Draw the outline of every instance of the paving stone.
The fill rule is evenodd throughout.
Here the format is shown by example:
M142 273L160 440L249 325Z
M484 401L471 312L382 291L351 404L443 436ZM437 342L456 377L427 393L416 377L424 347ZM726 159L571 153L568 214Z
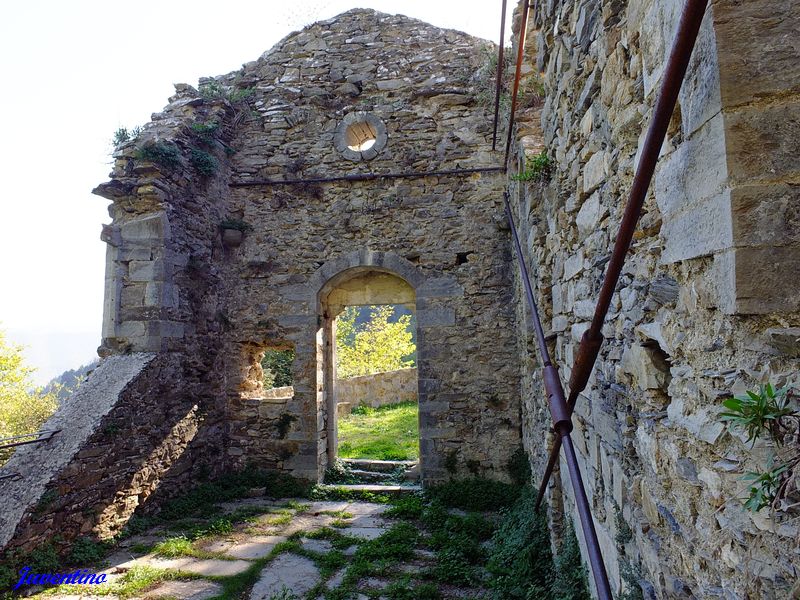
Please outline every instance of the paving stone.
M187 572L205 576L220 576L224 577L238 574L246 570L250 567L251 563L243 560L233 560L182 558L166 559L150 555L134 562L153 567L155 568Z
M222 586L216 583L205 580L193 580L191 581L167 581L161 584L157 587L147 592L147 597L159 597L178 598L182 600L205 600L219 595L222 591Z
M350 503L345 510L346 510L354 515L379 515L386 511L389 507L383 504L368 503L362 502L356 502L354 503Z
M371 528L385 528L388 524L386 520L382 518L369 515L357 515L348 523L352 527L362 528L366 527Z
M347 510L350 505L350 503L346 501L319 501L312 503L308 510L309 513L316 515L324 511L335 512L339 512Z
M325 554L331 551L333 547L332 543L326 540L304 538L301 541L302 549Z
M287 553L279 556L268 565L262 572L260 578L251 591L250 600L269 600L274 594L278 594L285 589L291 591L298 597L302 597L311 589L320 582L321 578L318 570L310 559Z
M366 540L371 540L381 536L386 530L381 528L371 527L352 527L344 530L344 533L350 536Z
M226 555L236 558L249 560L262 558L270 554L276 545L287 540L287 536L255 536L242 542L236 542L230 549L226 551Z
M338 588L342 583L347 570L347 566L338 571L328 580L326 584L327 588L332 590Z

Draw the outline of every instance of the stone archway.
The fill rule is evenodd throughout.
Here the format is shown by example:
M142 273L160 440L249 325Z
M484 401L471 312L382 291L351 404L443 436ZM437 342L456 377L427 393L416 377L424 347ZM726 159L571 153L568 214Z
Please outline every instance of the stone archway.
M337 363L336 348L336 332L338 316L349 306L402 305L416 313L416 294L414 288L405 280L390 271L373 267L355 267L344 271L330 279L319 292L321 311L321 320L322 342L318 349L318 373L322 372L322 405L326 420L325 430L327 435L326 446L328 463L338 456L339 433L338 429L339 403L343 400L338 392L336 370Z

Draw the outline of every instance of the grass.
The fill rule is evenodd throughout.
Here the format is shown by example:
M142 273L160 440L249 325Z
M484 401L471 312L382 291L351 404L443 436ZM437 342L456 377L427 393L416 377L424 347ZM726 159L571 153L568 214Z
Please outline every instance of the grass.
M419 456L419 438L418 405L414 400L375 408L361 407L354 409L352 414L339 419L339 456L343 458L356 458L386 460L416 460Z

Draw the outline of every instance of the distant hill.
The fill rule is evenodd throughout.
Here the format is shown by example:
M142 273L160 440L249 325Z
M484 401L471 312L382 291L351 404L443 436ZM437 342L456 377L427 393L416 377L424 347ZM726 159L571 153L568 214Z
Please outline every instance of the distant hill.
M59 403L68 397L93 370L99 365L100 359L96 359L91 362L74 369L70 369L57 376L49 381L44 388L45 392L55 391L58 399Z

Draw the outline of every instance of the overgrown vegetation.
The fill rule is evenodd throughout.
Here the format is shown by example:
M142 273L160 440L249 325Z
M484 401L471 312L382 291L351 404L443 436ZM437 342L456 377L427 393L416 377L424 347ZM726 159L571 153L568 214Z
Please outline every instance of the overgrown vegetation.
M527 158L525 169L521 172L510 177L515 181L536 182L546 181L549 177L551 172L552 162L544 149L538 154Z
M336 343L337 347L337 377L341 379L381 372L390 371L414 366L416 347L413 341L412 315L402 315L394 319L394 307L390 305L370 306L370 319L363 323L356 323L360 307L347 307L337 319Z
M733 428L743 430L747 436L747 443L754 445L758 439L770 440L776 447L775 452L766 463L763 470L747 472L741 479L748 482L748 496L743 499L745 508L755 512L765 508L779 509L789 493L797 490L790 489L795 471L800 463L800 443L797 436L800 424L800 412L797 408L797 391L792 385L776 389L769 383L760 387L758 392L749 391L745 394L724 400L722 404L726 410L720 413L720 418ZM787 447L785 441L792 438L793 443Z
M141 127L137 126L130 130L124 127L118 128L114 133L112 139L112 143L115 148L117 148L130 141L136 140L140 134L142 129Z
M215 174L218 168L218 162L212 155L205 151L197 148L192 148L190 152L190 162L194 169L201 175L205 177L209 177Z
M34 385L32 378L35 369L26 365L23 355L23 347L7 342L4 331L0 331L0 437L8 437L34 433L38 431L47 419L53 414L58 404L58 387L52 387L48 392ZM11 456L13 449L0 450L0 465L4 464Z
M362 406L354 408L351 414L339 418L339 456L343 458L364 458L384 460L416 460L419 456L419 413L417 401L408 401L375 408Z
M161 141L148 141L143 144L136 150L135 157L140 160L151 162L155 163L167 169L172 170L178 167L181 162L181 154L179 148L173 142Z
M209 100L226 100L233 104L237 104L244 101L255 93L252 88L239 88L226 86L217 81L210 81L200 86L198 90L202 98Z
M263 380L264 388L268 389L293 385L292 364L295 358L295 352L293 349L279 350L274 350L270 349L265 351L261 364L264 373Z

